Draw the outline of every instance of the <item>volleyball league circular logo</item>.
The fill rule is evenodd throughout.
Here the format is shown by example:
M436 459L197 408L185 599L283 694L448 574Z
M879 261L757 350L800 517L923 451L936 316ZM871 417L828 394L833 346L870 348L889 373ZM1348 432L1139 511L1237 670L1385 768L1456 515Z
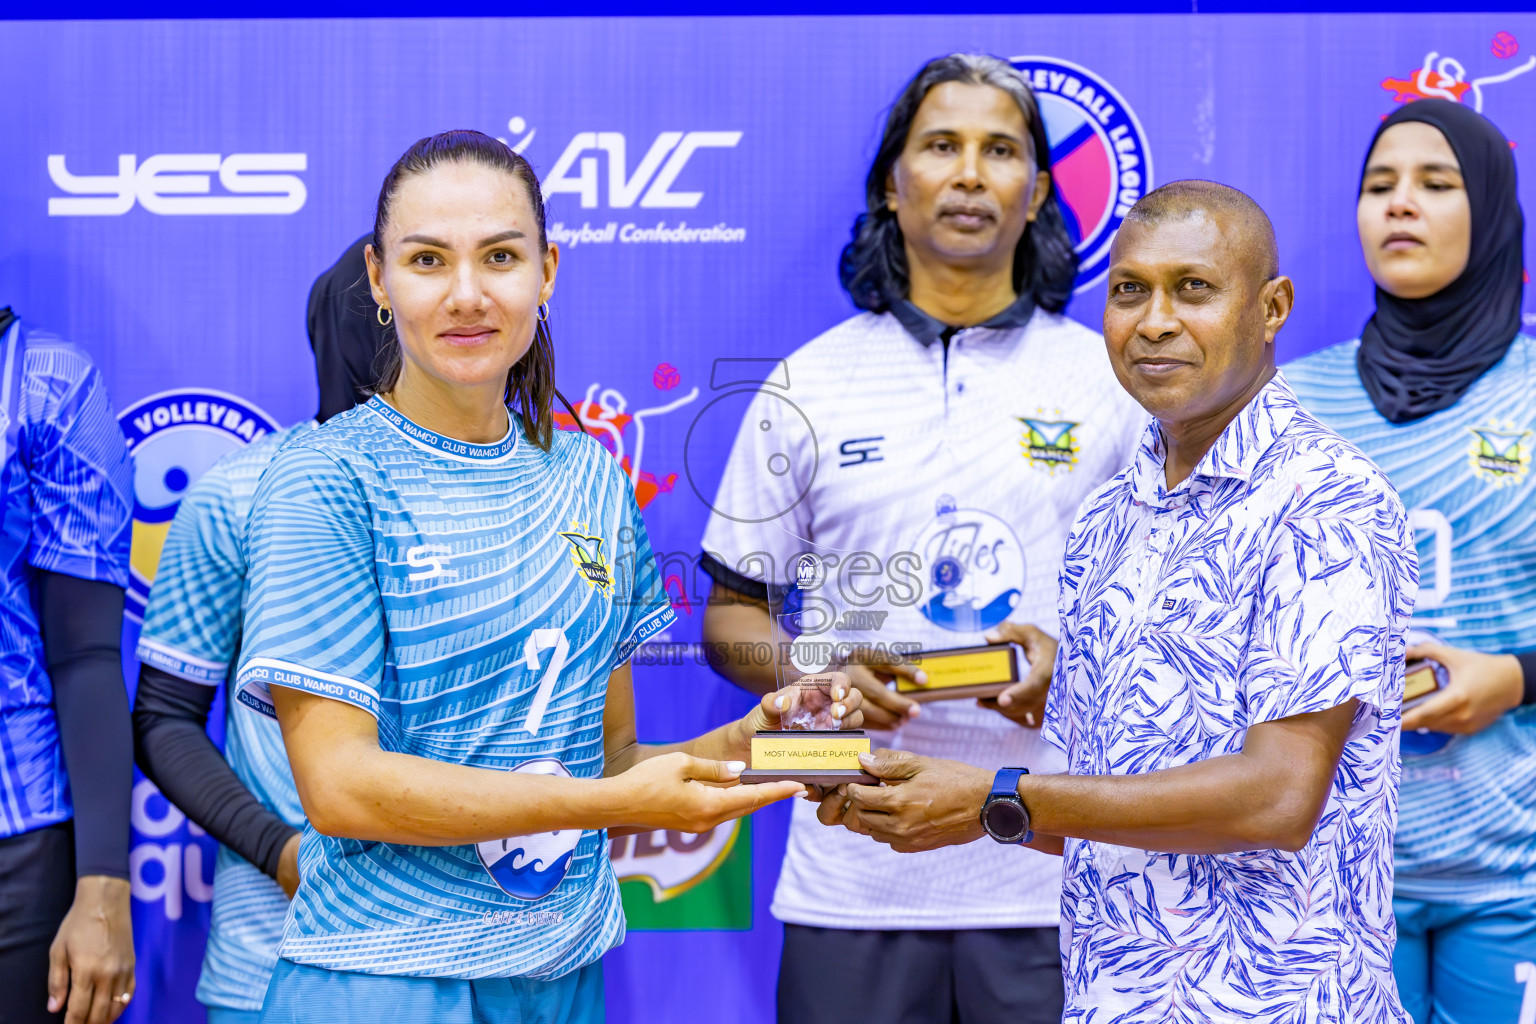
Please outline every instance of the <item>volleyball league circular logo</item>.
M222 456L280 428L266 412L235 395L204 388L182 388L152 394L125 409L117 416L134 463L134 498L129 585L124 611L132 621L141 622L164 542L182 497L195 481Z
M1075 288L1079 293L1099 282L1108 270L1110 243L1131 206L1153 186L1150 148L1137 116L1109 83L1084 67L1055 57L1023 56L1010 61L1027 78L1036 95L1051 151L1051 171L1059 205L1081 261Z

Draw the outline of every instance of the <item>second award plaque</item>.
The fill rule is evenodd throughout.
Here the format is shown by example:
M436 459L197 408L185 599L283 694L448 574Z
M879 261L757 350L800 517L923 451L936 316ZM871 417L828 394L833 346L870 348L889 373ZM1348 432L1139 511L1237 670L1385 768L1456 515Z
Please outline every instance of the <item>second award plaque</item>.
M983 646L918 652L908 656L908 660L927 674L928 683L921 686L902 678L897 679L896 692L914 701L921 702L961 698L993 698L1021 679L1028 666L1022 647L1014 642Z
M861 730L840 730L832 712L831 683L809 677L793 685L794 703L782 713L781 730L757 732L751 740L750 766L740 774L742 783L758 783L787 780L822 786L833 786L846 783L874 784L877 780L862 769L857 755L871 751L871 739Z

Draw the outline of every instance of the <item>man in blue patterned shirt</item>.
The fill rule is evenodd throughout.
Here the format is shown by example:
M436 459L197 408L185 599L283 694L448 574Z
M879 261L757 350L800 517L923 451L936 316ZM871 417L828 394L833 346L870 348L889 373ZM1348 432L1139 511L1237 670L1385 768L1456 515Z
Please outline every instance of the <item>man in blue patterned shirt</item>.
M1071 775L1041 776L882 752L866 762L886 787L851 786L823 803L820 814L910 851L991 837L1065 855L1062 925L1067 1022L1257 1021L1293 1024L1406 1021L1393 980L1392 855L1400 765L1397 753L1405 631L1418 571L1404 507L1388 481L1360 452L1306 413L1275 368L1273 341L1292 307L1292 283L1279 274L1273 232L1264 212L1240 192L1208 182L1175 182L1136 204L1113 245L1104 335L1118 379L1154 418L1133 463L1086 500L1069 537L1061 579L1061 643L1047 710L1046 734L1066 750Z

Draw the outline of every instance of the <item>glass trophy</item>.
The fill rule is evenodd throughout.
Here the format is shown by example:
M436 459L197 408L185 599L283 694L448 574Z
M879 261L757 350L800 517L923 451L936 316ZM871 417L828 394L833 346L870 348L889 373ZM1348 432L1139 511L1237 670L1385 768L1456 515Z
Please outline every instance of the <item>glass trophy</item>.
M798 590L770 586L768 596L775 676L778 690L788 695L788 706L780 710L780 729L757 732L750 741L750 766L740 775L743 784L788 780L819 786L834 786L847 783L875 784L878 780L861 769L857 755L871 751L870 740L863 730L844 730L833 714L832 678L825 664L816 664L815 644L798 638ZM786 679L796 674L800 677L786 685Z

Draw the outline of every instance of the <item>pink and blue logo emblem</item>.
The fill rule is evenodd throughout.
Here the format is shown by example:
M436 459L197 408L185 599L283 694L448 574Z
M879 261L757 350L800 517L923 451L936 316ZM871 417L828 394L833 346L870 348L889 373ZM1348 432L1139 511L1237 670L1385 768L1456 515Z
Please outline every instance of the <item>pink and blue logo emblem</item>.
M1058 200L1081 261L1076 287L1079 292L1097 283L1106 274L1112 238L1132 205L1153 186L1150 148L1138 118L1117 91L1095 73L1073 63L1055 57L1029 56L1013 58L1011 63L1026 77L1036 94L1051 150L1051 170Z

